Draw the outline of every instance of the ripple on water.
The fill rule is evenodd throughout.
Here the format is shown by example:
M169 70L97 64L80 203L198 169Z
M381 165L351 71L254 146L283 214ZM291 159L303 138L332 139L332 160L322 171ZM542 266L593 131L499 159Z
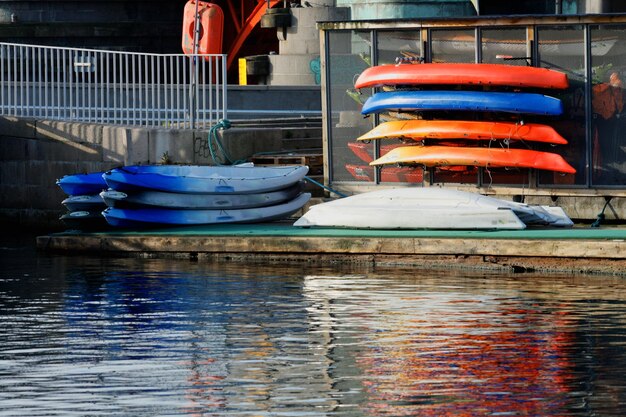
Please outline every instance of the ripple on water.
M299 268L192 263L172 260L151 260L42 257L28 263L11 251L10 262L0 248L0 258L7 266L0 274L0 416L225 415L345 416L582 415L620 415L626 394L622 376L626 370L626 283L613 278L477 274L442 271L387 269L342 271L310 268L306 276Z

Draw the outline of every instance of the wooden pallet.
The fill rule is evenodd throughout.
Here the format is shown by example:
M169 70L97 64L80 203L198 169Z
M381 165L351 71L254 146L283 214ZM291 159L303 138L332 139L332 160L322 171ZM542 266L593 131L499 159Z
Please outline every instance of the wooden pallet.
M263 154L255 155L250 158L250 161L259 166L284 165L305 165L309 167L309 174L323 174L323 155L318 153L304 153L302 154Z

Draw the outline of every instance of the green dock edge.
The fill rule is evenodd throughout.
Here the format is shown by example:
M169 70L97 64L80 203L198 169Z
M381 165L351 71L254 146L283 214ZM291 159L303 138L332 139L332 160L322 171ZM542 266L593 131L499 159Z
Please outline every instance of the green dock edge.
M626 240L626 228L611 227L593 228L589 227L559 228L532 228L521 230L398 230L319 228L302 228L282 223L268 223L264 224L228 224L204 226L160 228L156 229L114 230L107 231L86 233L75 231L68 231L54 234L58 236L71 235L128 236L175 236L179 237L188 236L265 236L288 237L368 238L430 238L471 239L530 239L547 240L551 239L566 240Z

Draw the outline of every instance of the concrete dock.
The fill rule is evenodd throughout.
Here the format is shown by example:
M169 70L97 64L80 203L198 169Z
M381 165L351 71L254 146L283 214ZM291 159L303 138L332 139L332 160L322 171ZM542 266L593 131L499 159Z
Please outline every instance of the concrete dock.
M531 229L516 231L365 230L321 228L297 228L286 222L248 225L215 225L211 226L144 230L112 231L93 233L66 232L37 237L37 245L40 250L70 254L96 254L100 256L171 257L202 261L222 260L244 262L296 262L304 265L346 262L431 268L462 268L524 272L541 271L570 274L587 273L626 275L626 229L614 227L591 228L587 226L568 229Z

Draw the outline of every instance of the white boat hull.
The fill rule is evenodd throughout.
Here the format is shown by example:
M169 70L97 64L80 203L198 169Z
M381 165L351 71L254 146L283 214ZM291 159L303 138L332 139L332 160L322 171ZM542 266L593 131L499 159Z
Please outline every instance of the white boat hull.
M564 225L569 218L560 210L553 213L545 208L536 209L528 205L504 201L474 193L432 187L434 188L406 188L381 190L357 195L313 206L293 225L300 227L334 227L376 229L452 229L477 230L508 229L513 230L526 228L527 224ZM520 217L525 219L526 223Z

